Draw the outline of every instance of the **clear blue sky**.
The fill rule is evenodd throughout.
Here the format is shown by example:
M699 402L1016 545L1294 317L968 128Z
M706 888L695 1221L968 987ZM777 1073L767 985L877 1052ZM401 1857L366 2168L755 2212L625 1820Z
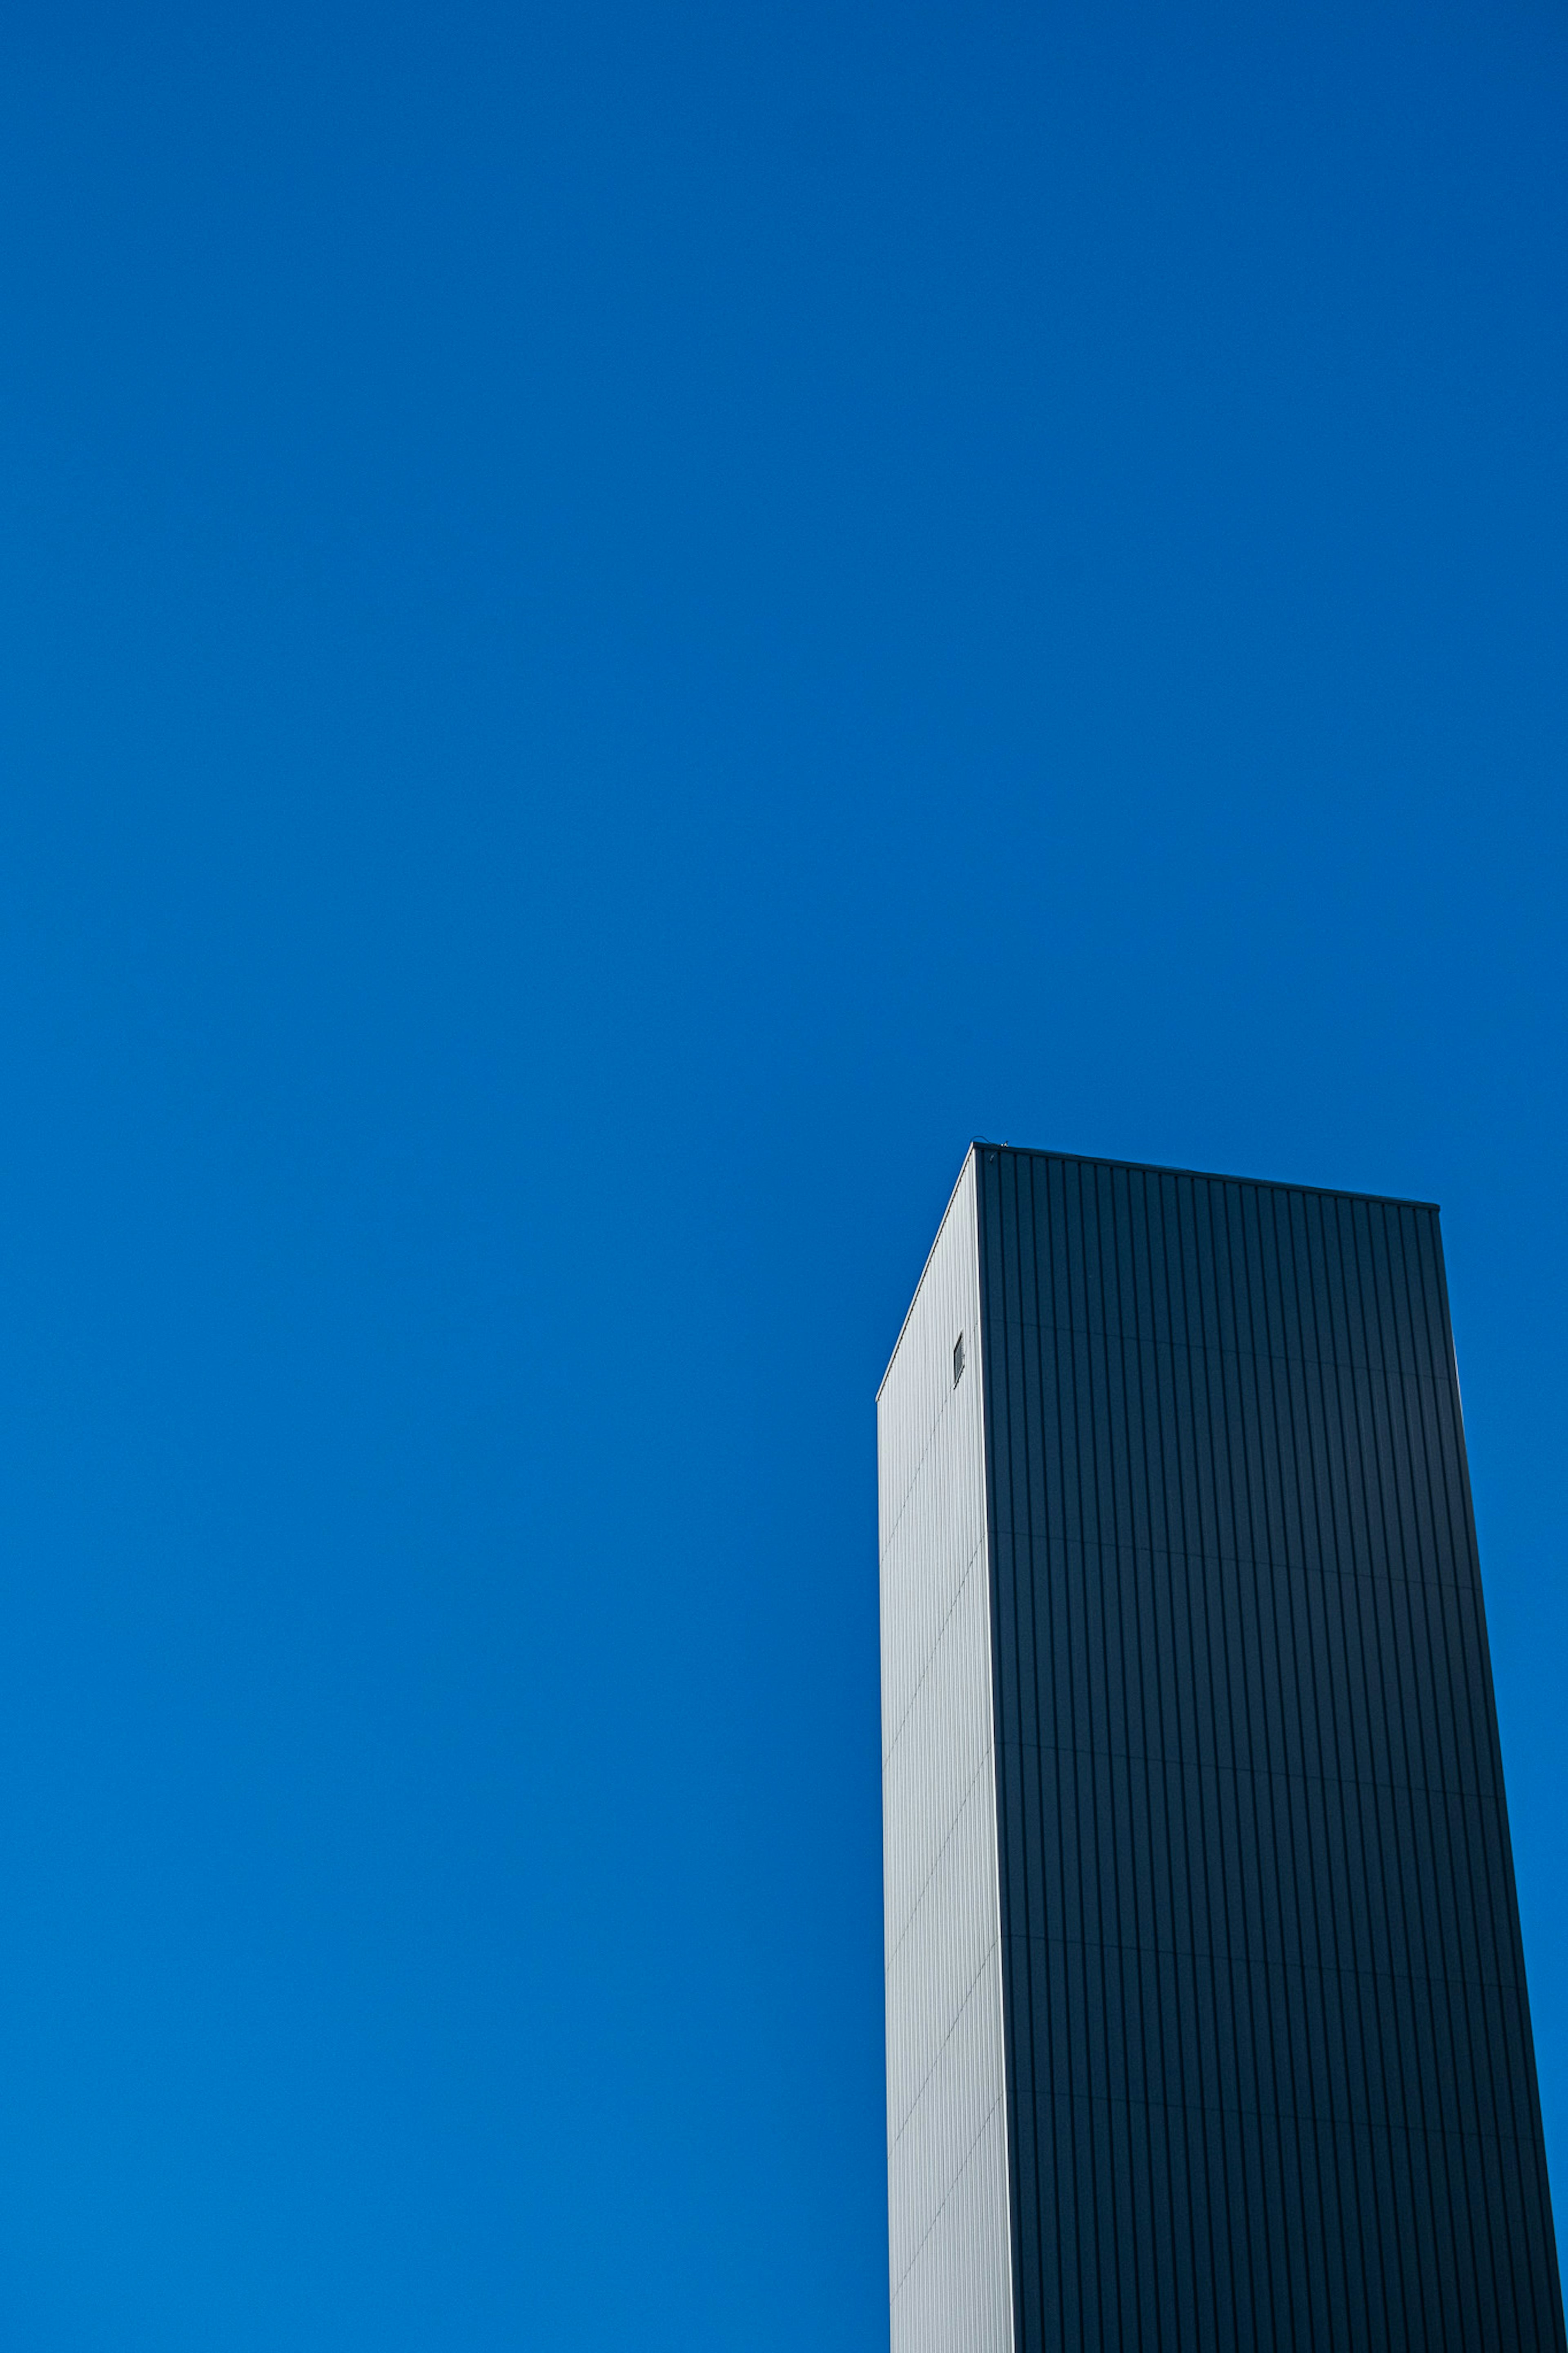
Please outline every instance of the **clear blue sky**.
M1210 7L736 0L64 9L20 0L0 32L0 2334L19 2353L874 2352L886 2343L873 1391L970 1135L1432 1198L1443 1201L1551 2149L1568 2198L1568 1679L1563 1011L1568 732L1568 21L1541 0Z

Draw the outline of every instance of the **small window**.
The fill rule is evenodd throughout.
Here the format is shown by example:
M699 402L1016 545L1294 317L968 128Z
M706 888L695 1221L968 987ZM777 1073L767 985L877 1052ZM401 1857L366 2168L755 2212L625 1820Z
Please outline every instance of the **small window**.
M954 1388L958 1385L964 1369L964 1346L963 1336L961 1333L955 1343L952 1356L952 1374Z

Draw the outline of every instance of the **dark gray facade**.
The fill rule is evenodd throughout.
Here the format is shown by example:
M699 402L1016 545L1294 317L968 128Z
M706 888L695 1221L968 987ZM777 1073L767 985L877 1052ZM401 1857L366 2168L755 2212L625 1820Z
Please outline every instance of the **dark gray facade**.
M984 2343L1135 2353L1564 2348L1563 2327L1486 1633L1436 1209L1428 1206L977 1145L965 1167L977 1263L996 1899L1008 2294ZM889 1783L889 1854L906 1803ZM931 2341L912 2312L894 2344Z

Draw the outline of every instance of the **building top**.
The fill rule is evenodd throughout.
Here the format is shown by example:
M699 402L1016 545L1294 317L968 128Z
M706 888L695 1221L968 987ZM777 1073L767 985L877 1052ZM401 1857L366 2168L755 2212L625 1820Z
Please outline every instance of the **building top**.
M1435 1211L1441 1208L1437 1202L1408 1197L1388 1196L1352 1188L1331 1187L1286 1179L1277 1179L1157 1164L1136 1163L1111 1157L1001 1143L994 1139L975 1138L971 1150L1006 1151L1031 1157L1070 1161L1085 1166L1120 1169L1146 1174L1192 1178L1199 1181L1243 1185L1272 1190L1286 1191Z
M1069 1162L1080 1166L1190 1179L1196 1182L1242 1186L1261 1190L1292 1193L1438 1213L1441 1205L1434 1201L1282 1180L1125 1160L1024 1145L977 1137L968 1145L948 1207L950 1210L972 1154L1005 1152L1017 1156ZM879 1398L887 1377L941 1235L941 1226L916 1286L878 1390Z

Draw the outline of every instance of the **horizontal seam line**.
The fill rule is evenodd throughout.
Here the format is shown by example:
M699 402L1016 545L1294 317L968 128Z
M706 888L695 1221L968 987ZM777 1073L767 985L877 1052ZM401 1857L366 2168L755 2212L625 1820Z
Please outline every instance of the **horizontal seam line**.
M1047 2090L1036 2093L1034 2105L1068 2101L1117 2108L1140 2108L1174 2114L1230 2116L1264 2123L1296 2124L1307 2123L1337 2130L1380 2132L1428 2138L1470 2141L1534 2148L1538 2145L1533 2135L1438 2124L1426 2125L1327 2114L1312 2109L1262 2109L1225 2102L1163 2100L1126 2094Z
M1156 1957L1207 1962L1228 1969L1257 1969L1378 1983L1518 1993L1523 1990L1517 1981L1500 1978L1464 1976L1446 1977L1419 1971L1363 1968L1350 1964L1279 1958L1255 1954L1236 1954L1177 1946L1155 1945L1110 1938L1074 1937L1026 1928L1003 1930L1003 1944L1057 1947L1085 1952L1118 1952Z
M1454 1385L1446 1372L1409 1366L1394 1361L1309 1355L1294 1351L1249 1347L1232 1342L1195 1339L1176 1339L1148 1333L1088 1327L1006 1314L1003 1320L1007 1330L1047 1332L1069 1338L1116 1342L1126 1346L1168 1350L1173 1354L1300 1366L1342 1372L1373 1373L1423 1382L1451 1396Z
M1037 1755L1070 1756L1100 1761L1136 1764L1194 1773L1228 1774L1240 1778L1274 1781L1341 1791L1364 1790L1416 1797L1448 1797L1498 1805L1498 1792L1479 1788L1468 1789L1442 1783L1408 1783L1373 1777L1310 1773L1297 1767L1198 1758L1068 1742L1046 1742L1005 1735L998 1745L1002 1750Z
M1279 1570L1294 1576L1318 1575L1362 1584L1396 1586L1414 1591L1445 1591L1474 1596L1478 1590L1474 1577L1410 1575L1385 1568L1374 1568L1278 1556L1268 1551L1241 1553L1162 1546L1131 1539L1033 1531L1015 1522L1010 1525L997 1516L996 1535L1017 1546L1078 1546L1086 1552L1129 1554L1148 1558L1258 1571Z

